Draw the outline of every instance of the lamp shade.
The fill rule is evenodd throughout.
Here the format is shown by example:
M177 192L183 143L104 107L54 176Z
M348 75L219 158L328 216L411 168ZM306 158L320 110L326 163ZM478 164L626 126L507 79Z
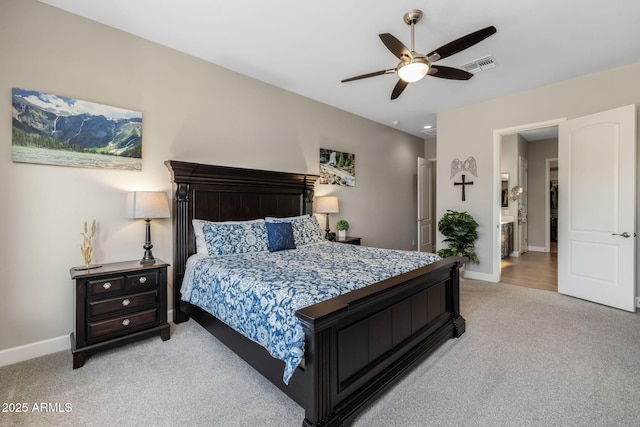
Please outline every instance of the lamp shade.
M315 213L339 213L339 207L338 198L334 196L326 196L324 197L318 197L316 200L316 206Z
M167 194L164 192L159 192L140 191L136 192L130 192L127 194L126 207L126 217L129 218L143 219L160 218L166 218L170 216L169 205Z

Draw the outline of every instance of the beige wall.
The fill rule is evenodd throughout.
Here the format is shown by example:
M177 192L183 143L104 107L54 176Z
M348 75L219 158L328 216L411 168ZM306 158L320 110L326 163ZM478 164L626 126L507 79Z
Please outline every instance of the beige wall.
M355 153L357 185L353 188L318 185L316 195L333 194L339 196L341 213L330 217L333 226L340 217L350 221L350 234L361 236L365 245L411 250L416 234L416 157L424 154L423 140L277 88L136 37L31 0L0 0L0 143L0 179L4 184L2 218L0 222L2 273L0 284L0 312L4 326L0 331L0 365L4 350L49 339L68 348L68 334L73 330L73 290L68 268L84 263L80 248L83 221L96 219L98 226L95 261L102 263L141 258L145 223L123 219L126 190L170 190L169 174L162 162L168 159L282 171L318 173L319 147ZM13 163L11 159L11 87L36 90L143 112L143 172L130 172ZM171 222L167 219L152 221L153 255L172 262Z
M438 112L438 164L445 167L438 167L437 201L437 218L441 217L446 209L465 210L472 214L480 225L478 241L476 247L480 260L480 265L467 265L470 277L491 279L496 272L492 259L494 251L498 251L493 233L497 226L498 217L494 215L494 187L498 182L500 163L494 161L494 131L530 124L565 118L570 119L630 104L640 104L640 62L572 79L479 103L445 111ZM467 202L461 202L459 188L454 188L449 176L447 167L455 157L464 158L475 156L478 167L478 178L474 178L475 184L467 192Z

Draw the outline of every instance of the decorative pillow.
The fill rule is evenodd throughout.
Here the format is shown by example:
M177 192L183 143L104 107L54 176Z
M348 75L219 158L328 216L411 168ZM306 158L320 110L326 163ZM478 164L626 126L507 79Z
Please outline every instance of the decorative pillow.
M197 219L193 221L197 252L212 255L223 255L252 252L268 251L267 234L264 220L259 220L246 221L212 222Z
M266 219L267 223L272 222L288 222L292 224L294 240L296 246L300 246L312 243L316 243L324 241L323 233L318 222L316 217L313 215L304 215L295 217L279 218L267 217Z
M270 252L281 251L279 250L295 249L296 247L294 241L293 228L291 222L266 222L266 226L268 241L268 248Z
M202 229L203 225L211 222L205 220L193 219L192 222L196 244L196 253L208 255L204 233Z

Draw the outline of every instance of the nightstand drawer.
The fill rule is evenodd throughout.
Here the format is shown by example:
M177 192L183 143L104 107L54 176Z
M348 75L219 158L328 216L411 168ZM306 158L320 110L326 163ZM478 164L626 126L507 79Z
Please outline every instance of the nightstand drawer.
M144 286L155 286L159 283L158 276L158 270L154 270L140 274L127 275L127 281L128 289L135 289Z
M155 291L148 292L97 301L89 301L88 314L89 318L106 314L122 312L124 310L130 310L144 308L156 308L158 303L157 292Z
M102 295L122 291L124 288L124 279L123 275L118 277L112 277L104 278L97 280L88 280L88 290L89 296L96 295Z
M157 309L156 309L146 311L132 314L127 316L121 316L117 318L98 322L94 322L88 323L88 341L109 335L114 335L123 333L127 333L132 330L152 326L158 322L158 316Z

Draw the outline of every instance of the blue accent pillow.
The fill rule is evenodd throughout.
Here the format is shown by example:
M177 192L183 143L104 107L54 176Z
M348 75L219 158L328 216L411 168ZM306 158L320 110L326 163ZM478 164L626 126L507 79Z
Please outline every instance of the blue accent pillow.
M294 241L293 230L292 224L288 222L267 222L266 224L269 251L272 252L296 248Z

